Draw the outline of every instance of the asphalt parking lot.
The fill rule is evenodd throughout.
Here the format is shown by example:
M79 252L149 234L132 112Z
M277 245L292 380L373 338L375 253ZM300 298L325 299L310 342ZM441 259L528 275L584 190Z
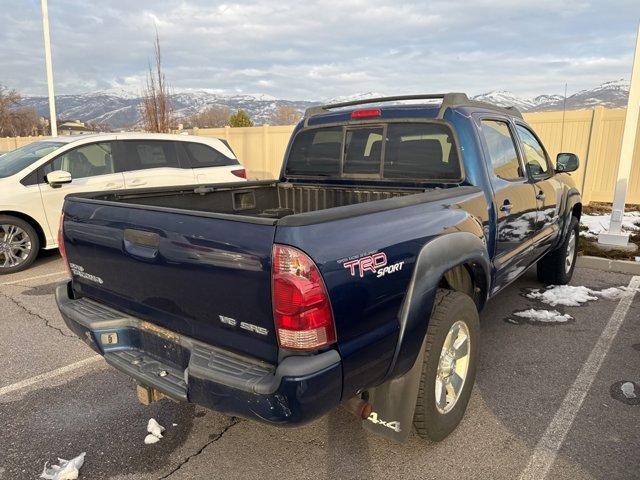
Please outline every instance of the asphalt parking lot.
M618 306L623 300L598 300L579 307L553 307L574 317L576 322L548 325L507 322L515 310L550 308L522 295L530 288L540 288L532 270L492 301L482 313L482 354L475 388L466 416L458 430L438 445L422 441L414 434L405 445L396 445L366 433L353 416L339 409L310 425L297 429L279 429L215 413L192 405L164 401L145 407L137 403L134 383L105 364L67 330L58 313L53 296L54 286L66 276L58 254L48 254L26 272L0 278L0 461L0 479L37 479L45 462L87 453L81 479L226 479L409 478L414 479L458 478L497 479L542 478L546 470L531 459L548 461L547 479L640 479L640 402L621 401L619 386L622 381L640 382L640 294L636 295L622 316ZM629 285L631 276L578 268L571 284L598 288ZM144 445L148 418L153 417L167 428L164 439L153 445ZM612 317L622 325L608 348Z

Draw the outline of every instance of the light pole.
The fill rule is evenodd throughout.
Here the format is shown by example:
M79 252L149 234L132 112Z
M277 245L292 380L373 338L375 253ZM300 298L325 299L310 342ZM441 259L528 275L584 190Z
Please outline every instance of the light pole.
M629 94L624 127L620 158L618 166L617 179L615 187L613 205L609 229L598 236L598 243L604 245L623 247L629 246L629 233L622 233L622 223L626 199L627 189L631 172L640 108L640 26L639 28L636 43Z
M54 137L58 136L57 130L57 126L53 80L52 62L51 53L50 38L47 0L41 0L42 15L45 57L48 91L50 118L51 135Z

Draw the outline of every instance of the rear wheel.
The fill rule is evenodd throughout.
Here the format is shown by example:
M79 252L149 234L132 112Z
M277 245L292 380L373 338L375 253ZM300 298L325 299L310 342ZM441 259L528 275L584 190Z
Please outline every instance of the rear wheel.
M33 263L39 251L40 243L38 236L34 228L27 222L19 218L10 216L0 216L0 275L5 274L14 273L25 269Z
M576 217L572 217L567 234L561 246L557 249L546 254L543 258L538 261L537 268L537 276L540 281L546 284L560 285L564 285L570 282L574 271L577 255L577 246L579 231L579 222Z
M435 441L441 441L459 425L467 406L475 379L479 348L479 319L476 307L470 297L462 293L448 290L438 290L435 306L429 322L418 397L414 417L414 426L419 436Z

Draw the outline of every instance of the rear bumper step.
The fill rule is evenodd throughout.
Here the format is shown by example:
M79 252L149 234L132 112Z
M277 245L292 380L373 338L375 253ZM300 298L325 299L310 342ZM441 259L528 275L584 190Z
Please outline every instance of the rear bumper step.
M152 357L138 350L122 350L104 354L105 361L117 369L127 374L138 381L143 385L152 386L166 395L177 400L187 401L187 386L184 376L184 372L176 368L171 367L156 360Z
M130 316L87 298L74 299L70 283L57 286L56 301L67 326L93 349L102 355L109 364L146 386L153 388L174 399L196 403L217 411L276 424L303 424L318 417L340 404L342 389L342 375L341 360L337 351L331 350L316 355L286 357L277 367L217 348L161 328L140 319Z

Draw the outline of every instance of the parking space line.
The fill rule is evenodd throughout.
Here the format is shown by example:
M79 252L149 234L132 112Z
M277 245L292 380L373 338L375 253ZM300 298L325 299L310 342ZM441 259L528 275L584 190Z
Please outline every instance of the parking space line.
M24 282L40 279L49 277L54 276L58 276L67 273L66 271L59 271L61 272L57 272L46 274L20 279L13 281L2 283L0 283L0 286L5 286L18 284Z
M640 276L633 276L629 284L629 290L620 300L599 338L551 422L536 446L527 466L520 475L520 480L544 480L552 466L561 447L606 356L631 306L636 291L640 286Z
M99 355L96 355L69 365L47 372L13 384L0 388L0 396L15 392L53 378L61 376L86 366L100 361L103 357Z

